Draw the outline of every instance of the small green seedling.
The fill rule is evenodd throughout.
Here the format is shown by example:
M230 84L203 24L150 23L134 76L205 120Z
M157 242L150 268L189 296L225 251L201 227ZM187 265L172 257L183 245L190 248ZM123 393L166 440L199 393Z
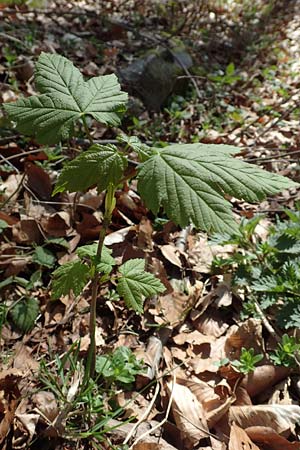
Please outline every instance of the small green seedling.
M118 126L126 109L127 94L122 92L116 75L100 76L85 80L80 72L68 59L56 54L41 53L36 65L35 84L41 95L30 96L5 105L6 110L20 132L35 136L38 142L48 146L71 138L79 129L84 130L91 147L72 160L64 164L54 190L54 195L64 191L75 192L85 191L96 185L99 192L106 191L104 215L98 243L77 249L78 259L60 267L54 271L53 292L54 299L72 292L77 296L91 279L90 345L86 368L85 384L94 376L96 357L95 332L96 326L96 307L99 289L99 285L109 281L115 262L103 244L116 203L115 192L122 184L136 175L138 191L146 206L156 215L162 207L169 218L182 227L192 223L198 228L210 232L238 232L238 226L231 212L231 204L225 197L231 196L251 202L262 201L266 196L297 185L287 178L268 172L234 157L241 149L228 145L186 144L168 145L162 148L150 147L142 143L136 138L120 137L120 145L101 145L94 143L90 126L94 120L112 127ZM134 259L125 262L117 271L115 278L118 293L128 307L139 313L143 312L143 299L164 291L164 286L153 275L145 272L145 260ZM136 152L138 165L135 173L128 171L128 155ZM232 77L233 69L229 67L226 75Z
M273 354L272 353L270 357L276 366L277 365L287 367L296 367L297 363L296 358L300 356L300 342L294 337L284 334L282 337L282 341L278 344L277 348Z
M231 362L232 366L233 366L238 369L240 373L247 374L253 372L255 368L256 364L257 364L263 359L263 355L261 354L254 354L254 350L253 348L247 349L243 347L241 350L240 359Z
M109 386L116 384L126 388L129 388L135 380L136 375L142 373L144 368L143 363L137 359L130 349L124 346L120 346L111 354L98 356L96 360L96 373L102 377Z

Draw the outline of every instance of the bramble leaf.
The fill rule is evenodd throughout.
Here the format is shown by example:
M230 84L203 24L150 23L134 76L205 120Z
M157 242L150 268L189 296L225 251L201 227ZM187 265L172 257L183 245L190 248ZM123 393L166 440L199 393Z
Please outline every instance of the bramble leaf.
M124 112L127 99L127 94L121 91L117 77L113 74L91 78L85 82L79 70L67 59L62 56L55 54L41 53L36 66L36 84L43 95L22 98L15 102L4 105L11 119L16 122L18 130L28 135L35 135L40 143L53 144L72 136L75 123L83 117L90 116L103 123L115 126L120 123L120 114Z
M91 186L95 184L97 185L99 192L105 190L110 183L116 185L120 180L127 166L127 160L125 156L120 153L114 145L97 145L95 144L87 151L65 164L56 184L53 194L67 190L71 192L78 191L84 191Z
M285 177L268 172L231 156L234 153L240 152L238 148L226 145L188 144L181 145L174 144L160 149L156 149L156 153L140 165L138 177L138 189L147 206L156 214L162 205L168 216L176 223L183 227L192 222L196 227L207 231L224 232L231 233L239 230L231 212L231 205L223 196L227 194L251 202L260 201L266 196L297 185L297 184Z
M64 295L70 294L71 289L75 296L79 295L82 290L86 284L88 280L89 274L89 267L85 264L80 261L73 261L65 264L56 269L53 273L52 290L52 298L57 299Z
M145 261L142 259L132 259L124 263L119 269L121 275L118 281L117 290L120 296L124 298L125 303L127 307L134 310L139 313L143 313L143 306L142 297L148 297L161 292L165 291L164 285L156 278L151 273L145 272Z
M29 297L23 299L15 304L15 306L11 309L11 313L12 319L17 328L24 333L30 331L33 327L36 319L39 313L39 304L36 298Z
M116 263L115 259L111 255L111 250L104 246L103 246L101 254L101 260L99 264L95 259L97 251L98 243L93 243L93 244L82 246L77 248L76 253L82 260L84 257L88 257L95 261L97 265L97 270L102 273L107 274L111 272L113 267Z
M141 142L138 137L134 136L127 136L126 134L122 133L122 134L118 136L118 140L122 143L128 144L126 145L130 147L138 154L138 155L141 162L143 162L150 158L153 154L153 149L147 145Z

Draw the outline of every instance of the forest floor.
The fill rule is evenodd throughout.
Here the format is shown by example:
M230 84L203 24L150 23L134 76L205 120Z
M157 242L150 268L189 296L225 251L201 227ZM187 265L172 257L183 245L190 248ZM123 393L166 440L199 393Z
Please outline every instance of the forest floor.
M81 129L77 138L65 145L41 146L33 139L18 133L3 111L0 115L0 294L1 353L0 358L0 447L6 449L110 449L148 449L259 450L300 449L300 337L299 332L300 320L300 195L298 189L290 189L256 204L229 198L242 235L208 235L190 226L182 230L162 214L156 217L146 209L137 192L135 182L117 190L117 203L105 242L119 263L135 258L144 258L148 267L165 285L166 292L145 302L143 316L127 311L112 284L101 290L98 300L96 338L97 351L112 368L111 375L99 374L96 396L93 388L79 397L82 363L87 356L90 291L89 285L81 295L51 299L51 274L55 268L74 259L77 246L97 241L103 218L104 196L95 189L77 195L66 193L51 197L55 182L64 162L87 147ZM223 2L223 6L216 6L214 2L98 1L85 0L71 4L65 1L18 6L0 1L0 103L14 102L21 96L38 94L34 82L34 65L41 52L58 53L70 59L86 78L111 73L119 74L134 61L159 48L171 52L179 46L193 61L180 76L183 85L177 90L171 87L166 99L157 108L147 104L157 95L155 83L149 86L150 100L135 86L131 86L130 106L119 129L94 124L93 138L98 144L116 143L116 136L122 131L150 145L162 146L167 142L185 143L228 144L240 147L240 157L269 171L299 180L300 130L300 1Z

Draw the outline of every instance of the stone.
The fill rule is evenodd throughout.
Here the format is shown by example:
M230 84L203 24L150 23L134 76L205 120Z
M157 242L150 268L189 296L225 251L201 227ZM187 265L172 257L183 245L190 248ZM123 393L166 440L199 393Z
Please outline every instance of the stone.
M145 57L138 59L124 69L119 70L119 78L124 89L128 91L131 95L135 95L142 100L146 108L150 111L159 111L170 95L174 92L182 91L188 80L178 80L178 77L186 74L182 66L188 69L192 66L193 62L191 57L184 48L175 48L171 50L163 48L150 51Z

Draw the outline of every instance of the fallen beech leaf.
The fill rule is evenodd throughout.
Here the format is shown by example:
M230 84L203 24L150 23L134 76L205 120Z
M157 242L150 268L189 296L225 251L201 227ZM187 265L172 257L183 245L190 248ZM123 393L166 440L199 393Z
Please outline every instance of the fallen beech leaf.
M32 438L35 432L37 423L40 417L40 414L29 414L23 413L25 414L16 413L14 420L14 432L12 440L12 447L17 450L18 449L24 449L28 448L28 445Z
M47 218L43 218L41 222L42 224L43 229L51 236L58 237L65 237L67 233L67 231L70 227L70 216L67 212L63 211L61 211L53 214Z
M153 228L150 220L145 217L143 217L140 223L137 228L137 245L139 249L142 249L146 251L153 251L153 239L152 241Z
M282 436L275 432L272 428L263 426L257 426L255 427L249 427L244 430L250 438L254 441L258 443L267 444L270 450L300 450L300 442L291 442Z
M172 394L172 410L176 425L181 431L185 444L185 449L191 448L198 443L200 439L208 437L209 432L203 408L202 406L190 389L185 386L176 383L168 382L167 387L170 397Z
M285 367L269 365L270 364L256 367L252 373L247 374L241 384L245 387L248 393L251 397L255 396L265 391L265 389L269 388L283 379L289 375L290 369Z
M241 350L242 347L249 348L254 348L255 354L263 353L262 336L262 325L260 320L250 318L239 326L232 326L228 333L225 347L226 355L230 360L239 359Z
M37 410L42 413L42 420L46 418L49 422L54 422L59 413L59 411L54 394L51 392L43 391L39 391L39 392L33 395L32 399L33 401L36 405Z
M300 422L300 407L296 405L280 405L275 404L271 405L240 406L232 406L229 411L229 422L234 422L244 429L248 427L257 426L264 426L272 428L276 432L280 434L287 432L293 431L296 423Z
M191 287L189 294L183 294L182 292L174 291L170 294L167 294L159 297L156 307L157 312L157 316L155 317L155 321L161 324L164 323L168 323L174 327L183 322L189 310L195 303L198 299L203 287L203 283L197 283Z
M230 433L229 450L260 450L251 440L245 431L237 425L233 424L231 427Z
M52 188L50 177L46 171L41 167L39 167L34 164L28 161L25 168L27 177L27 186L37 195L39 199L48 201L51 198Z
M214 387L207 383L194 377L193 379L176 379L181 384L187 386L196 397L203 407L209 428L214 426L228 410L231 405L235 400L235 396L230 387L225 380L221 381L218 385Z
M168 244L160 247L160 249L162 253L166 260L170 262L172 264L182 269L182 263L179 256L178 257L179 252L177 248L174 245Z
M229 327L228 323L224 322L224 314L215 308L210 306L205 312L205 313L195 320L193 324L196 329L200 332L208 336L213 336L217 338L224 334Z

